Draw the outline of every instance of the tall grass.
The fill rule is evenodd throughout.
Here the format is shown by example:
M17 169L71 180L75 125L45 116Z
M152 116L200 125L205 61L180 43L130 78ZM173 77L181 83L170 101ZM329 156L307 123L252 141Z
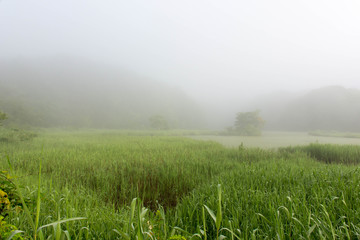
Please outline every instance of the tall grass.
M360 235L360 212L357 207L360 203L360 176L356 165L330 165L313 159L312 151L323 157L329 150L333 155L330 163L355 163L357 146L346 146L314 145L281 149L277 151L241 148L227 149L218 144L168 136L129 136L106 132L87 132L81 133L47 132L30 142L0 144L0 167L6 169L8 156L13 166L21 194L30 198L29 212L37 226L42 226L41 231L44 237L72 239L220 239L224 237L231 239L269 238L288 239L357 239ZM24 211L10 213L8 221L27 233L27 237L32 238L33 226L27 219ZM39 162L41 158L41 185L39 186ZM85 217L80 221L65 221L76 217ZM41 200L41 208L37 205Z
M205 225L202 221L202 212L201 205L205 205L212 209L216 209L217 205L216 183L221 181L223 188L222 204L223 210L223 228L233 229L241 239L256 238L303 239L330 239L335 235L336 239L346 239L348 234L355 239L359 236L360 213L357 207L360 202L359 196L360 185L360 177L357 170L352 167L329 166L307 159L288 159L269 161L265 160L250 164L244 163L232 172L224 173L210 184L194 191L191 195L184 198L174 211L168 214L181 216L170 224L178 226L189 232L199 232L198 228ZM215 239L217 228L210 217L207 217L206 222L210 239ZM223 232L225 236L232 237L228 232Z
M347 138L360 138L360 133L348 132L329 131L327 131L315 130L317 131L313 131L309 132L309 135L316 136L334 137Z
M308 156L320 161L327 163L351 164L356 164L360 163L360 146L356 145L342 145L326 144L312 143L312 144L305 146L288 147L279 149L280 152L284 153L289 152L287 153L302 152L308 154Z
M146 206L152 208L156 207L158 203L165 207L171 207L176 205L178 200L199 184L226 170L233 168L235 163L222 153L224 149L218 144L210 142L206 143L170 137L149 137L115 136L95 139L82 136L76 140L71 138L65 139L49 139L36 145L27 151L17 152L12 157L14 168L21 169L23 175L35 175L38 171L38 159L43 156L43 175L49 177L55 185L62 188L66 186L74 190L82 187L98 195L104 203L113 204L116 208L129 204L133 198L140 197ZM46 149L42 154L42 146Z

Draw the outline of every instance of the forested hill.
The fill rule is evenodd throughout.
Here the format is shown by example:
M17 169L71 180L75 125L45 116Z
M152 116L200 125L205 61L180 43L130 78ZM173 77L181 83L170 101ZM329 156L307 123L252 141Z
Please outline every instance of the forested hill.
M81 127L104 128L148 128L150 116L161 115L166 119L171 127L178 128L198 128L203 124L201 114L195 103L184 93L176 88L157 81L143 78L123 70L83 61L78 61L71 59L45 59L36 61L0 61L0 108L10 116L9 121L14 124L44 127Z
M278 101L270 107L271 100L267 101L266 108L260 107L263 111L268 124L268 128L272 129L283 130L301 131L320 130L354 131L360 131L360 90L356 89L349 89L339 86L331 86L313 90L294 98L290 98L288 94L284 97L282 102Z

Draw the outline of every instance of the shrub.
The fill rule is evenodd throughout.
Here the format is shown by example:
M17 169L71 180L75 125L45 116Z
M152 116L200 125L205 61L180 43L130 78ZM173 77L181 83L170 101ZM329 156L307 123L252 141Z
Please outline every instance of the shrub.
M255 111L251 112L241 112L237 113L236 120L233 127L228 128L226 134L227 135L232 135L253 136L260 136L265 122L259 115L259 111Z
M13 232L17 230L17 229L14 225L10 224L5 221L6 216L8 215L10 211L19 211L21 203L20 199L16 191L16 187L11 180L12 177L8 175L6 171L1 171L0 174L0 230L0 239L7 239ZM15 235L12 239L23 239L19 236Z

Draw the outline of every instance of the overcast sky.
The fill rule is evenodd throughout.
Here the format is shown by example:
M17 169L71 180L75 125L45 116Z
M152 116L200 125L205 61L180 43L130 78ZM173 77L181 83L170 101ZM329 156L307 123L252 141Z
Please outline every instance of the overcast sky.
M307 89L330 85L340 85L360 88L360 0L281 0L216 0L76 0L0 0L0 57L17 59L35 57L72 56L85 58L125 68L149 78L161 80L180 87L196 98L210 101L222 98L226 100L255 94L255 89L262 93L274 90L288 90Z

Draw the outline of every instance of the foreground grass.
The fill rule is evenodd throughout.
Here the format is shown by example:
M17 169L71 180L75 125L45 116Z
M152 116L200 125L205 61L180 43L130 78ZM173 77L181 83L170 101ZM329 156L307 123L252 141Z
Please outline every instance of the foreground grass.
M188 239L214 239L221 234L231 239L266 238L293 239L358 239L360 232L360 212L357 207L360 203L360 177L357 166L340 165L341 160L330 165L318 161L312 158L307 151L288 149L276 152L268 150L239 148L227 149L218 144L168 136L128 136L111 133L89 132L78 133L52 132L43 134L31 142L13 143L5 143L0 146L1 156L0 165L2 169L7 168L7 158L10 159L18 177L16 181L23 186L22 193L31 199L29 206L30 211L35 218L37 195L37 178L40 158L42 162L41 208L39 220L39 226L74 217L85 217L86 219L59 224L56 228L46 227L41 230L43 235L55 238L55 231L60 231L63 237L69 236L73 239L123 239L129 238L165 239L180 234ZM25 231L25 235L31 236L32 228L23 211L13 212L7 217L7 221ZM358 154L354 149L339 146L336 151L330 146L319 145L319 152L331 151L335 152L348 153L355 158ZM221 184L221 200L219 201L218 184ZM221 222L218 215L221 211ZM136 197L143 199L134 201ZM214 217L210 214L213 209Z

